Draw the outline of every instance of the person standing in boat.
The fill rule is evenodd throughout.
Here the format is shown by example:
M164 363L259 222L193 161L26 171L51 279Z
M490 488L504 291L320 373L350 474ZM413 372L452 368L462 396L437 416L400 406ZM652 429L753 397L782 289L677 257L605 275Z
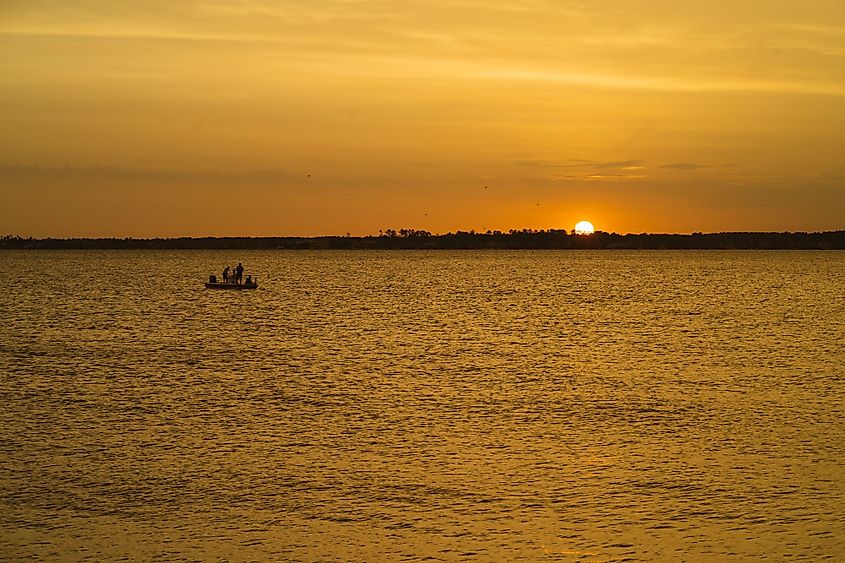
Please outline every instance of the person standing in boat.
M224 283L228 283L229 279L229 275L230 267L226 266L222 273L222 278Z
M236 276L235 275L236 283L240 284L242 282L243 274L244 269L241 263L239 262L235 270Z

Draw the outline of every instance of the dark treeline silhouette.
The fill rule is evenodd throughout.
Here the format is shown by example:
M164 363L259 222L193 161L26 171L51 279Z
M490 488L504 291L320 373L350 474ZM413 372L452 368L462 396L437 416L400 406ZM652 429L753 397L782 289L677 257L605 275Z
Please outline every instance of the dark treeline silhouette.
M845 250L845 231L814 232L736 232L680 234L618 234L599 231L591 235L579 235L562 230L521 230L476 232L472 231L432 235L429 231L410 229L388 229L377 236L269 237L225 237L136 239L132 238L100 238L44 239L26 238L10 235L0 237L0 249L31 249L35 250L68 249L92 250L111 249L117 250L172 249L258 249L524 249L691 249L816 250Z

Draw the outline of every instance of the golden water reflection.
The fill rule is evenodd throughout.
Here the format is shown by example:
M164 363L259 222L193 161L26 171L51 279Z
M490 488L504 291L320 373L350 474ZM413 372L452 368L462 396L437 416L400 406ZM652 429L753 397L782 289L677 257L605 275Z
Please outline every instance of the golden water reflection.
M0 296L7 317L1 341L0 505L4 526L0 547L9 558L340 560L453 559L599 561L817 559L844 556L842 459L845 447L843 356L845 258L840 253L694 252L250 252L234 256L213 252L4 253L0 279L9 288L11 273L33 282ZM239 259L263 279L256 292L206 292L201 285L211 268Z

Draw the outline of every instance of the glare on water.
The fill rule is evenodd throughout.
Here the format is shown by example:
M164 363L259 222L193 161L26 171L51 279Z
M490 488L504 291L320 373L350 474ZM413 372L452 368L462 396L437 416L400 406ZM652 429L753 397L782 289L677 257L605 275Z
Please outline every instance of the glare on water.
M5 558L359 560L436 559L603 561L841 559L845 556L845 414L845 254L830 252L7 252L0 255L4 328L0 338L0 553ZM203 289L209 274L239 260L263 281L258 291L232 292Z

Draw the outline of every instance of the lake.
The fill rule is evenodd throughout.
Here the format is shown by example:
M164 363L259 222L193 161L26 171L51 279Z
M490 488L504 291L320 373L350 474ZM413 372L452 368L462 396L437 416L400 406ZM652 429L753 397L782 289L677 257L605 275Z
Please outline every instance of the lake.
M0 252L0 308L5 322L0 338L0 553L3 559L388 561L409 560L643 561L844 560L845 552L845 252L605 251L254 251L20 252ZM258 291L206 291L203 281L240 261L260 282Z

